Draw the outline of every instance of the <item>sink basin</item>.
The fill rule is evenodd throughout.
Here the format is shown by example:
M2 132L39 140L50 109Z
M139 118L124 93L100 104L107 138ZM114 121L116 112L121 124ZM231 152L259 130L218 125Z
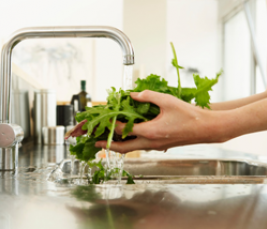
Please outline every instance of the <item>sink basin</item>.
M250 184L265 183L267 180L267 164L249 160L239 160L229 159L225 160L221 159L126 159L124 163L124 169L134 176L135 183L153 183L176 184L182 183L203 184L242 184L246 183ZM75 160L73 172L70 178L71 167L71 160L67 159L61 162L57 169L52 172L49 179L52 180L59 180L71 178L77 178L80 176L79 171L80 164L78 160ZM112 180L107 183L115 183L117 180ZM86 175L82 177L86 180ZM122 178L123 182L127 178Z
M155 159L151 160L129 160L125 162L124 169L135 176L135 181L137 182L146 180L151 182L166 183L264 183L267 176L267 164L252 161L213 159L189 159L191 160L185 159Z

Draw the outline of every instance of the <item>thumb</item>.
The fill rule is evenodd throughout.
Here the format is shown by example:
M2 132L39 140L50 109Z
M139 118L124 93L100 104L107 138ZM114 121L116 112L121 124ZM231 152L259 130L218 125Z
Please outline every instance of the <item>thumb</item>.
M130 93L130 94L132 98L133 99L140 102L149 102L159 106L160 107L164 107L164 106L169 99L170 101L170 97L174 97L173 96L166 94L152 91L148 90L145 90L141 92L134 92Z

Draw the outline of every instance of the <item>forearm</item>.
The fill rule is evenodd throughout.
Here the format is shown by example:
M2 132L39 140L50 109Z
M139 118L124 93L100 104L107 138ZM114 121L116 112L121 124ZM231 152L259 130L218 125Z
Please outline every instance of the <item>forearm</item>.
M212 135L215 136L221 136L213 142L222 142L242 135L260 131L267 130L267 98L266 98L242 107L226 111L213 111L213 117L214 123L210 122L214 127ZM217 119L217 124L216 122Z
M210 104L211 109L214 110L229 110L241 107L261 100L267 98L267 91L264 92L250 96L245 98L229 101L217 103L214 103Z

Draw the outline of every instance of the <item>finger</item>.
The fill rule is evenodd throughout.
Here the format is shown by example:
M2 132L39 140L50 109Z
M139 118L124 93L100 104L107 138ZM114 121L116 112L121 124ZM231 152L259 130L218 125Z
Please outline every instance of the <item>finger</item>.
M152 131L153 133L153 130L151 130L155 127L152 127L148 128L147 124L150 125L147 123L152 121L146 121L148 122L140 123L135 123L132 130L128 135L135 136L139 136L146 137L148 132ZM115 132L120 135L122 135L123 131L123 130L125 127L126 123L123 123L119 121L116 122Z
M142 92L134 92L130 93L130 94L132 98L133 99L140 102L149 102L159 106L160 107L164 107L167 101L173 97L174 98L176 98L172 96L167 94L152 91L148 90L146 90Z
M115 132L120 135L122 135L123 130L125 127L126 123L123 123L119 121L116 121L116 123Z
M95 147L98 148L106 148L107 142L106 140L101 140L103 141L98 141L95 143Z
M147 147L149 146L149 144L148 140L143 138L139 138L132 140L128 140L124 142L114 142L114 141L111 143L110 150L124 154L135 150L142 150L151 149ZM96 142L95 146L101 148L106 148L107 141L100 141Z

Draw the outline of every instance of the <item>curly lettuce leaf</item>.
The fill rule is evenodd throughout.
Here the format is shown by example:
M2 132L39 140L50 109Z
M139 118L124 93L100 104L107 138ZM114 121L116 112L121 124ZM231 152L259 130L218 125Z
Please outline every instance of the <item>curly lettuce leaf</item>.
M206 108L210 109L209 105L210 103L210 98L209 91L212 91L212 86L216 84L218 81L219 76L222 74L222 70L216 74L216 78L212 79L208 79L207 77L203 78L202 78L197 74L193 74L194 80L196 86L195 99L196 105L201 106L202 108L206 107Z
M136 86L133 90L133 92L141 92L145 90L149 90L159 92L166 92L168 89L168 82L164 79L160 79L160 76L152 74L143 79L138 78L135 83L136 85Z
M181 93L181 99L186 102L191 103L192 99L194 99L196 94L197 89L195 88L182 88Z
M95 158L95 154L101 150L101 148L94 147L96 142L98 140L92 137L84 136L80 136L82 137L77 137L77 143L74 147L74 145L70 145L70 148L69 148L71 155L76 155L76 158L83 161L87 161Z

